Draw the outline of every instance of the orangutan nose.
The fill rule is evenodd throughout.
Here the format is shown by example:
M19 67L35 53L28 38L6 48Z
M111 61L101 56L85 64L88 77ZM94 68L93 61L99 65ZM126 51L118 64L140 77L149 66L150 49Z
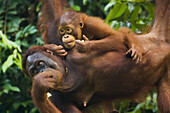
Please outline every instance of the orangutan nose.
M64 35L64 38L69 38L69 36L68 35Z

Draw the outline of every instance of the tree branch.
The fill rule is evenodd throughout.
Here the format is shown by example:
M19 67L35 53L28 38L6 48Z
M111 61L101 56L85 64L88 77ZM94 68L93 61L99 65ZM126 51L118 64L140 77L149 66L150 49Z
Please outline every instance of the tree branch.
M5 13L4 26L4 34L8 33L7 32L7 23L8 11L8 0L5 0L5 4L6 2L5 7Z
M151 31L152 34L157 34L154 36L158 36L156 38L160 39L158 40L163 40L169 43L170 43L170 21L169 23L170 17L170 0L156 0L156 10L155 21L153 27Z

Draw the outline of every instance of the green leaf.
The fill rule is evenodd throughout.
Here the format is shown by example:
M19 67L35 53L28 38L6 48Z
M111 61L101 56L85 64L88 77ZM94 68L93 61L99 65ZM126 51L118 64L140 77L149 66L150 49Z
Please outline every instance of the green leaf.
M114 29L117 30L120 28L120 23L118 23Z
M8 33L10 33L17 32L19 29L19 25L21 21L19 17L18 19L18 17L13 19L7 23L8 28L11 28L9 29L8 29Z
M14 103L13 106L16 111L21 105L20 103Z
M2 42L6 48L6 45L7 47L8 41L7 36L2 33L2 31L0 31L0 37L2 38Z
M130 12L128 8L127 8L123 16L123 21L127 21L127 20L130 16Z
M8 14L15 15L17 14L17 11L9 11Z
M5 92L1 91L0 91L0 96Z
M14 26L10 27L10 29L8 31L8 33L12 33L18 31L18 27L15 27Z
M21 106L27 107L28 105L33 103L32 100L27 100L27 101L15 103L13 105L15 110L16 109L17 109ZM31 111L31 113L32 113L32 112Z
M88 1L89 0L83 0L83 5L86 5Z
M138 104L134 110L133 109L133 113L135 113L139 112L139 110L146 104L143 102L139 104Z
M3 93L7 93L8 95L9 89L5 89L4 88Z
M37 32L37 29L33 28L35 29L29 31L29 34L33 34Z
M40 38L36 38L36 40L39 45L43 45L44 43L44 42L41 37L41 40Z
M21 42L21 45L25 47L29 47L28 41L25 39Z
M138 7L137 5L132 13L131 18L130 20L132 21L132 22L137 19L139 12L141 8L141 6L139 4Z
M16 58L17 56L17 50L16 48L13 52L13 58Z
M0 15L1 15L6 12L4 10L0 10Z
M81 11L81 7L77 5L74 5L72 8L77 11Z
M119 5L121 4L115 4L114 6L110 11L107 17L106 16L106 20L108 20L108 21L114 18L115 12L116 14L121 6Z
M108 9L116 4L116 2L112 2L108 4L107 4L104 9L104 11L107 11Z
M25 34L31 26L32 25L28 25L23 29L22 33L23 31L23 34Z
M147 3L146 6L146 8L151 18L154 18L155 14L155 6L151 3Z
M2 67L2 71L5 73L8 68L14 63L13 60L13 55L8 56L8 59L3 63Z
M12 86L10 85L12 84L6 83L3 87L4 90L2 90L6 93L10 92L9 91L9 90L17 92L20 92L20 89L18 87Z
M20 89L18 87L12 86L9 88L11 91L20 92Z
M40 2L39 2L36 8L36 12L40 12L42 3Z
M21 54L17 53L17 55L19 59L18 63L20 64L18 65L22 71L22 59Z
M23 37L22 31L18 31L16 34L15 39L17 40L21 38L22 37Z
M19 47L16 43L9 40L8 43L13 47L17 49L18 49L19 52L22 52L21 47L20 49L20 45Z
M29 34L27 31L24 35L24 37L27 37Z
M0 31L0 37L2 37L2 42L6 48L7 45L9 49L15 48L18 49L19 52L22 52L21 47L20 49L20 45L19 47L15 42L8 40L7 36L2 33L2 31Z
M35 107L32 109L31 109L30 113L35 113L39 110Z
M106 19L107 20L109 21L116 18L121 17L124 12L126 11L127 7L127 5L125 4L115 4L114 6L110 11Z
M126 11L127 7L127 5L126 4L122 4L118 12L117 13L116 15L115 13L115 18L119 17Z

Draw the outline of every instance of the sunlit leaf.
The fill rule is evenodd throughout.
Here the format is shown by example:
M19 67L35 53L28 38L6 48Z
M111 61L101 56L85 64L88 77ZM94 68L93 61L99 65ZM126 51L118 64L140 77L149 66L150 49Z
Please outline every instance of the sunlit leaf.
M2 71L5 73L8 68L13 64L13 55L8 56L8 59L3 63L2 67Z
M8 40L7 36L2 33L2 31L0 31L0 36L2 39L2 43L4 44L5 48L6 46L10 49L14 48L18 49L19 53L20 52L22 51L20 47L21 46L18 46L15 42Z
M16 58L17 56L17 50L16 48L13 52L13 58Z
M81 9L81 7L77 5L74 5L72 8L77 11L80 11Z
M9 88L11 91L20 92L20 89L18 87L12 86Z
M114 5L114 6L110 11L106 19L107 20L111 20L119 17L126 11L127 7L127 5L125 4L118 4Z
M7 93L8 95L9 89L5 89L4 88L3 93Z
M17 53L17 54L19 61L18 60L19 65L18 65L22 71L22 58L21 54Z
M13 47L17 49L18 49L19 52L22 52L21 47L20 49L20 45L19 47L15 42L9 41L9 42L12 46Z
M104 9L104 11L106 11L111 7L116 4L116 2L112 2L108 4L107 4Z
M126 10L127 9L127 5L126 4L122 4L118 12L116 13L114 18L120 17Z
M2 31L0 31L0 38L2 38L2 42L6 48L6 45L7 47L8 41L7 36L2 33Z

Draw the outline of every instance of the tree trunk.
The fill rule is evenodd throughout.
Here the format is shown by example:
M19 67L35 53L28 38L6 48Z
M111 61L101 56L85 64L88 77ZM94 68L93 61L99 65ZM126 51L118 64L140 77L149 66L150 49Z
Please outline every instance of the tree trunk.
M155 19L153 27L150 33L149 33L145 35L137 36L141 38L151 39L155 39L158 41L156 42L161 42L161 41L165 42L170 43L170 21L169 23L170 17L170 0L156 0L156 6Z
M170 0L157 0L156 3L156 12L154 25L151 31L151 33L156 34L157 37L155 38L159 38L157 39L165 41L169 43L170 43L170 21L169 23L170 17Z

